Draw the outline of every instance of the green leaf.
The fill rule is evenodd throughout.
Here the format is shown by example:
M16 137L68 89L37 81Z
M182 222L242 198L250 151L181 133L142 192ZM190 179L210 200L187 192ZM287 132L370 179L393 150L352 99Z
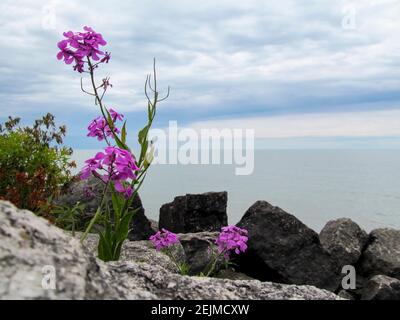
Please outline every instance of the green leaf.
M140 165L145 159L145 157L147 153L148 147L148 142L149 141L145 140L142 145L142 147L140 157Z
M152 119L153 110L152 112L152 106L150 102L148 102L148 117L149 123Z
M122 126L121 136L121 140L123 144L126 144L126 138L127 134L126 127L126 122L125 120L123 127Z
M112 252L112 251L109 240L109 235L100 232L99 235L100 236L98 248L98 253L99 259L103 260L105 262L111 261L113 257Z
M149 127L147 124L144 128L139 131L138 137L138 141L140 145L144 145L143 144L147 139L147 138Z
M118 261L120 257L122 245L123 245L123 242L119 242L121 243L116 243L113 249L113 259L114 261Z
M118 243L121 242L125 241L127 239L129 231L129 226L133 216L133 212L127 212L122 218L119 224L119 227L116 233L116 240Z
M177 266L179 270L180 274L184 276L189 275L190 267L187 263L181 263L177 265Z
M123 205L122 200L121 202L121 197L116 193L114 187L112 190L112 203L114 212L116 216L120 216Z
M114 128L114 123L111 115L107 108L105 108L107 115L107 119L108 125L110 128Z
M138 184L138 185L135 189L132 195L128 200L126 206L127 208L131 207L132 203L140 188L144 181L147 174L148 173L145 173L142 179ZM135 213L139 210L137 209L135 209L134 212ZM135 182L137 181L136 179Z
M122 149L130 151L129 147L123 142L121 140L115 132L116 131L112 130L114 139L117 144L118 147ZM114 128L115 127L110 112L106 109L108 108L103 108L106 110L107 116L107 120L110 128Z

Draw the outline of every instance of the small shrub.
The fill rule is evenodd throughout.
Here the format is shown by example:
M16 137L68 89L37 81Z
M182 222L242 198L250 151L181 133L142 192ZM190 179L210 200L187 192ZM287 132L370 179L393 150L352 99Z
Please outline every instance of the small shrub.
M36 211L45 205L49 197L53 197L57 195L61 186L71 179L71 170L76 164L69 159L72 153L72 149L63 146L63 139L66 133L66 126L56 127L53 115L48 114L40 119L36 120L31 127L24 127L20 126L20 118L10 118L4 123L0 125L0 200L8 200L20 208Z

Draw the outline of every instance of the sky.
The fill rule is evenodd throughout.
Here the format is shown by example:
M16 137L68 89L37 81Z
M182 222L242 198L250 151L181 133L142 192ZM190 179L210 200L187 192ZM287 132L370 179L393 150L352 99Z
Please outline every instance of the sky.
M112 52L112 60L98 71L98 79L110 76L113 87L106 97L106 104L125 114L131 139L145 122L146 101L143 90L146 75L151 71L153 56L157 59L158 80L161 91L171 85L171 97L159 106L155 127L164 128L172 120L184 127L203 128L233 128L254 129L259 146L269 148L400 148L400 19L400 2L396 0L311 1L307 0L254 0L240 1L214 0L192 1L176 0L116 1L90 0L48 1L2 0L0 4L0 121L10 116L21 116L27 124L47 112L53 113L60 124L66 124L68 128L67 144L78 149L99 148L98 142L86 138L86 126L99 113L92 98L80 92L80 75L56 59L58 41L62 40L62 33L69 30L78 31L85 25L91 26L108 41L107 50ZM83 84L90 84L86 77Z

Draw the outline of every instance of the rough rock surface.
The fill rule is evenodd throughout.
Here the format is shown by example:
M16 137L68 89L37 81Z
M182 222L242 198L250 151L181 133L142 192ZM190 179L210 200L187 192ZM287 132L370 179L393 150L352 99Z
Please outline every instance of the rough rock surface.
M362 300L400 300L400 280L382 275L378 275L370 279L363 290Z
M123 298L140 299L155 298L151 293L134 289L128 292L121 292L118 287L108 282L111 275L105 266L97 261L93 256L86 253L80 242L61 230L51 225L45 220L37 217L29 211L19 210L9 203L0 201L0 299L91 299L111 298L119 299ZM56 290L49 290L41 285L44 278L44 273L46 267L54 267Z
M320 241L325 250L329 252L333 258L337 259L340 266L353 265L357 263L368 240L368 236L366 232L359 227L355 222L350 219L343 218L343 219L334 220L328 222L319 235Z
M217 248L215 244L215 240L217 239L219 232L203 232L201 233L181 234L178 236L181 243L185 252L186 257L186 261L190 267L189 275L194 275L198 274L204 271L209 265L213 258L217 252ZM218 272L218 265L216 270Z
M248 300L284 300L288 299L295 300L336 300L341 298L330 292L310 286L285 285L265 282L243 280L239 281L200 277L185 277L173 274L166 273L164 269L147 265L140 266L133 263L116 263L112 265L112 273L114 278L119 280L129 288L133 287L148 290L160 298L165 299L206 300L237 300L241 299Z
M367 247L364 252L361 260L359 269L362 274L369 277L376 275L385 275L399 279L400 279L400 230L388 229L377 229L372 231L369 237L369 242Z
M340 271L337 264L323 248L320 243L318 234L306 226L296 218L281 209L262 200L254 204L246 213L237 226L247 229L249 233L248 249L246 253L240 255L237 262L240 267L239 271L242 271L250 276L260 280L300 284L307 284L334 291L338 288L340 281Z
M262 283L258 281L239 281L205 278L184 277L170 272L162 267L149 264L123 261L106 264L98 260L76 239L72 237L67 233L51 225L45 220L37 217L31 212L17 209L9 203L0 201L0 299L201 299L313 299L324 300L339 299L333 293L310 286L303 286ZM42 286L44 266L54 266L56 290L49 290Z
M72 182L66 187L61 196L58 197L55 201L56 204L64 206L73 206L78 202L85 204L85 216L81 219L88 222L94 215L99 205L100 200L98 195L102 194L103 189L103 185L99 180L94 177L92 177L84 181L78 179ZM144 240L148 240L150 236L155 233L151 226L151 222L147 219L140 197L136 196L131 207L134 209L140 208L137 212L132 220L130 227L129 239L133 241ZM108 196L108 206L112 208L110 193Z
M227 225L227 215L226 211L227 205L227 192L215 192L195 195L193 194L189 194L185 196L176 197L173 202L163 205L160 209L159 229L164 228L175 233L192 233L208 231L220 231L220 228Z
M179 271L176 266L167 255L154 249L154 245L149 241L125 241L122 248L120 260L128 262L134 262L140 264L150 264L159 266L172 273L178 273ZM98 243L98 236L94 234L90 234L84 244L84 245L88 251L96 255ZM186 257L182 245L178 242L172 249L177 262L182 263L186 262ZM81 234L77 233L75 238L80 239Z
M215 276L217 278L223 279L238 280L255 280L255 279L250 277L245 274L238 272L235 270L231 268L226 268L228 269L223 269L218 272Z
M341 290L338 294L338 296L344 299L349 300L356 300L355 296L350 292L345 290Z

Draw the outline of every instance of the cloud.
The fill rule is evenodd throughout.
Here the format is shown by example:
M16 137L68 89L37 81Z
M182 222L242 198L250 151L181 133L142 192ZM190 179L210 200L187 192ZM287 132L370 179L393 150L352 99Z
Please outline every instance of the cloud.
M270 118L286 119L308 117L310 113L331 116L344 113L354 115L398 109L400 98L399 59L400 45L397 39L400 29L399 11L400 3L394 0L386 0L322 1L318 2L291 0L274 1L256 0L236 2L229 0L192 2L181 0L155 1L126 1L115 3L103 0L33 2L26 0L3 0L0 4L0 43L2 55L0 62L0 98L2 102L0 120L11 114L27 118L48 111L62 117L75 135L78 124L83 126L96 112L91 99L80 92L79 75L55 59L57 49L55 45L65 30L78 30L84 25L92 26L108 40L113 60L99 72L99 79L110 74L114 88L106 98L107 104L126 113L133 127L140 127L141 113L146 107L143 91L143 83L147 73L151 70L152 58L157 57L160 88L172 87L171 98L160 107L157 125L164 126L171 118L185 124L215 119ZM54 30L43 29L42 24L46 14L43 7L54 3L57 24ZM355 14L356 28L348 31L342 28L342 21L350 4Z
M256 138L273 138L334 137L400 137L400 110L386 110L384 111L360 112L354 112L303 114L283 116L269 117L246 118L217 121L211 121L192 123L190 127L197 130L206 129L254 129Z

